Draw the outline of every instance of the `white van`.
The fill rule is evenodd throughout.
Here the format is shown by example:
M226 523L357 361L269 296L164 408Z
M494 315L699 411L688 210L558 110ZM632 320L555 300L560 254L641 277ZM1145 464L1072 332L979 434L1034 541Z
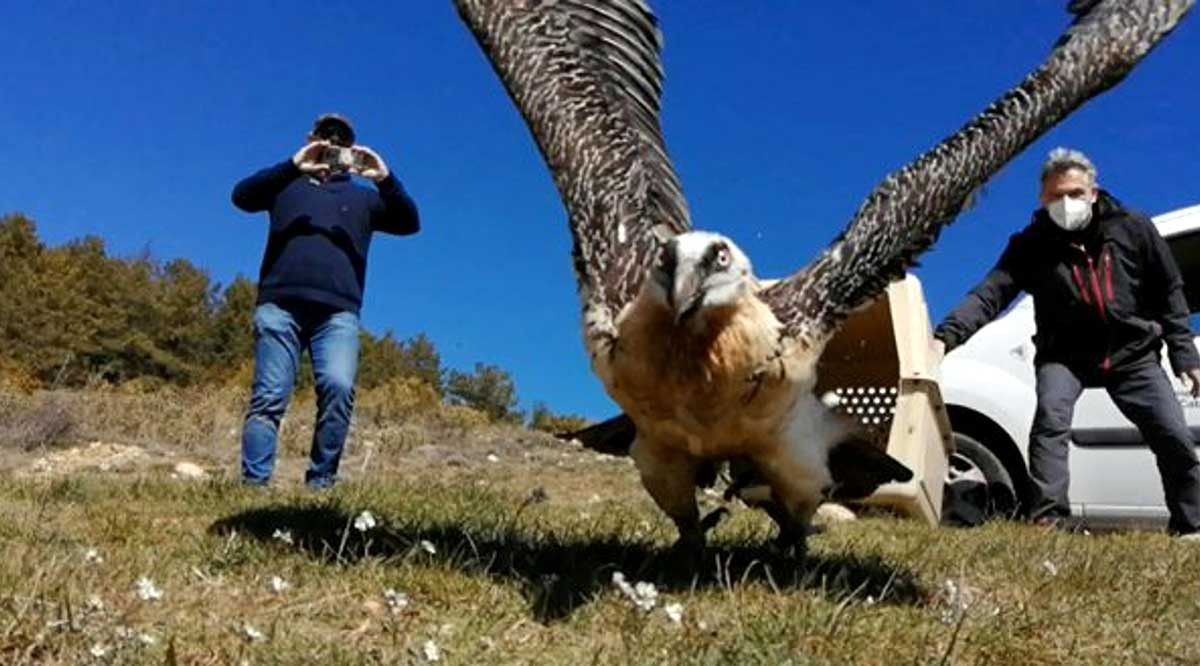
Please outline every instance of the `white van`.
M946 356L940 369L940 383L958 450L952 457L947 484L946 501L963 503L965 497L986 513L1016 513L1030 489L1027 462L1027 442L1036 402L1032 336L1035 329L1032 298L1024 294L1009 310ZM1136 429L1117 409L1103 389L1086 389L1076 406L1070 448L1070 495L1073 515L1090 525L1141 523L1165 523L1168 517L1155 460ZM1153 218L1157 228L1166 239L1183 275L1194 331L1200 314L1200 204ZM1194 435L1200 434L1200 407L1170 370L1164 353L1163 361ZM960 511L947 511L961 518Z

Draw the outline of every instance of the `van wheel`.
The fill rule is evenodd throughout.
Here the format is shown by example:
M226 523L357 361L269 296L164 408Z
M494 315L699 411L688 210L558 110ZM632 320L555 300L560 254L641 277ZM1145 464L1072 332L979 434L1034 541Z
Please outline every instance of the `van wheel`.
M942 509L942 523L946 525L965 526L977 526L990 519L1011 517L1017 509L1017 496L1012 478L998 457L977 440L965 434L954 432L956 451L950 456L943 494Z

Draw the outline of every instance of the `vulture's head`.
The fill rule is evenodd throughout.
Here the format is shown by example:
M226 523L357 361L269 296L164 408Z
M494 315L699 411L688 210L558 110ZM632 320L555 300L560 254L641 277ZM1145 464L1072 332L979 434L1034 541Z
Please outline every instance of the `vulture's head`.
M744 298L754 293L756 282L749 259L731 240L716 233L693 231L673 237L663 245L658 262L652 271L649 283L653 294L672 313L678 325L694 320L697 316L734 307Z

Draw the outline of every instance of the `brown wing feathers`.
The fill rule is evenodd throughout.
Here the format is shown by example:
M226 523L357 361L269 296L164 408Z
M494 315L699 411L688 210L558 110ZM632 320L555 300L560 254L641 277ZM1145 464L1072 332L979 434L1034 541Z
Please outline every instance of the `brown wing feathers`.
M569 215L575 268L585 306L607 306L614 316L636 293L657 252L657 234L673 235L688 229L688 208L662 139L659 116L663 76L660 59L661 37L655 17L641 0L455 0L459 11L477 38L529 126L551 171Z

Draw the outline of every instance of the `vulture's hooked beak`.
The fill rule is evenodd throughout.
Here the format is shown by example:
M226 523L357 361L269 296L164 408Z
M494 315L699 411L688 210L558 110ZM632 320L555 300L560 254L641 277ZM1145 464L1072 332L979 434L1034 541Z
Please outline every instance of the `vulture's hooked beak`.
M677 242L672 240L663 244L660 253L659 261L654 271L654 278L665 293L667 303L672 312L675 324L680 324L697 311L704 295L702 270L695 262L680 261Z
M674 313L675 324L679 324L685 321L697 312L704 297L703 280L697 266L693 265L681 266L674 277L671 293L671 303Z

